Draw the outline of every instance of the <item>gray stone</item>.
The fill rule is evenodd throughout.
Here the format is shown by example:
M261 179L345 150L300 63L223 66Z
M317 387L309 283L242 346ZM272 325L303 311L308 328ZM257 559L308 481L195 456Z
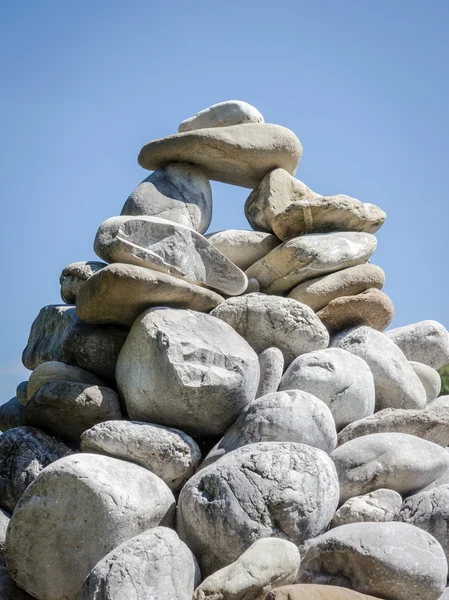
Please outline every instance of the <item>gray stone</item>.
M279 125L260 123L248 123L216 128L203 129L175 134L146 144L139 153L138 162L145 169L154 170L171 162L188 162L201 167L209 179L249 188L257 186L264 176L274 168L280 167L292 174L296 172L302 153L302 147L297 137L288 129Z
M330 348L305 354L295 359L284 374L279 389L284 390L298 389L312 394L321 400L329 407L338 430L350 423L373 413L375 401L375 391L372 373L365 361L357 356L339 348Z
M201 452L196 442L182 431L142 422L124 421L108 421L96 425L82 434L81 439L81 450L90 453L98 453L133 462L151 471L161 478L172 491L178 491L193 474L201 460Z
M120 215L138 216L142 215L158 217L172 221L195 230L202 234L206 231L209 226L212 216L212 193L209 181L201 169L190 164L176 162L165 165L155 171L140 183L128 198L122 210Z
M374 251L377 244L376 238L369 233L353 232L337 232L339 233L313 234L303 236L284 242L250 267L246 272L248 277L258 279L262 291L272 294L277 294L289 291L303 281L366 262Z
M346 502L349 498L369 493L381 488L391 489L405 496L410 495L419 491L443 474L449 465L449 455L444 449L437 445L412 435L401 433L377 433L354 439L336 448L330 455L336 466L340 484L340 503Z
M439 322L431 320L425 320L410 325L393 329L386 332L385 333L402 351L408 360L420 362L433 368L437 369L449 363L449 333L445 327Z
M88 454L77 454L59 460L46 468L27 489L21 498L12 516L6 539L6 558L9 570L16 583L34 597L47 600L80 600L84 581L97 562L123 542L147 530L160 525L172 526L174 516L175 504L173 495L167 486L154 474L134 464L108 457Z
M146 268L127 264L117 263L108 266L95 276L85 285L77 300L77 313L84 322L95 324L114 324L131 326L138 316L144 311L155 306L167 306L175 308L188 308L201 312L208 312L224 301L223 297L209 289L201 287L178 278Z
M91 385L72 381L56 380L48 383L41 387L31 398L25 408L26 419L28 423L66 440L78 443L83 432L100 422L112 420L122 419L120 400L116 392L107 387Z
M247 288L245 292L246 294L253 293L259 293L260 291L260 285L257 279L252 278L248 279L248 284Z
M300 556L298 548L289 541L277 538L265 538L256 541L233 563L207 577L195 591L192 600L259 600L272 589L279 586L294 583L299 570Z
M236 100L231 100L215 104L200 111L191 117L182 121L178 128L178 132L183 132L207 128L221 127L241 124L254 123L264 123L264 119L260 112L253 106L245 102Z
M381 289L385 282L385 274L381 268L370 263L366 263L347 268L324 276L308 280L299 284L290 292L288 296L310 306L313 310L318 311L323 308L333 300L341 297L357 295L371 288Z
M9 430L0 437L0 507L8 511L12 512L23 493L30 483L50 464L71 453L70 449L63 443L51 437L34 427L22 426Z
M155 217L142 216L138 217L124 216L107 219L100 227L95 238L94 247L96 253L107 262L115 262L135 265L148 268L171 275L198 285L205 285L229 295L241 294L246 290L248 282L245 274L218 250L205 238L193 230L173 222Z
M384 334L366 326L362 326L342 332L331 338L330 346L344 349L362 358L369 366L373 375L376 392L376 410L381 410L385 408L397 408L416 409L423 408L426 403L426 393L421 382L398 347Z
M104 386L105 384L99 377L87 370L57 361L49 361L40 364L31 374L29 380L27 390L27 401L21 404L26 405L33 395L42 387L48 383L59 380L69 381L99 386Z
M228 299L212 311L211 315L220 319L232 326L250 345L258 353L273 346L280 349L283 353L285 364L289 365L296 357L307 352L327 348L329 341L329 335L326 328L310 308L294 300L277 296L268 296L264 294L248 294L241 297Z
M379 600L370 595L361 594L355 591L345 588L330 585L302 584L294 584L296 585L283 586L272 591L265 598L265 600Z
M0 431L5 432L18 426L26 425L26 419L23 405L18 401L17 397L14 397L0 406Z
M258 539L269 537L280 537L298 545L324 531L332 518L338 503L338 480L333 463L325 452L304 444L272 442L264 442L242 447L230 453L215 463L199 471L186 483L179 496L177 527L179 534L198 558L203 576L208 576L213 572L233 562Z
M259 385L257 391L256 398L278 391L284 369L284 358L282 353L277 347L270 347L260 353L258 356L260 371Z
M257 355L242 337L237 334L229 325L214 317L193 311L165 308L154 308L145 312L135 321L117 362L117 382L131 419L180 428L188 433L203 435L218 435L225 432L239 414L255 397L259 379L259 367Z
M107 265L101 262L93 261L81 261L67 265L63 270L60 277L60 292L62 300L68 304L75 304L77 295L84 284L92 275Z
M403 523L390 522L386 523L355 523L341 526L331 530L309 543L306 554L302 561L300 571L300 580L306 583L334 584L350 588L360 592L391 600L437 600L445 589L448 569L446 559L442 548L435 538L413 526Z
M365 522L382 522L395 521L402 504L402 499L401 495L393 490L381 488L363 496L356 496L349 499L338 509L333 518L331 523L331 527L336 527L350 523Z
M13 580L10 576L6 567L0 565L0 598L3 600L33 600L33 598L17 586Z
M28 398L28 381L23 381L17 386L16 391L16 395L17 399L22 406L25 406L27 402Z
M52 361L57 361L87 369L107 381L115 381L115 368L118 355L128 333L128 328L113 325L95 326L84 323L78 319L75 307L64 305L50 305L41 309L40 313L33 323L27 345L22 356L23 365L32 371L43 362Z
M83 587L83 599L88 600L148 600L153 598L159 600L192 600L192 595L200 576L195 557L174 531L165 527L155 527L123 542L98 562L88 576Z
M279 239L275 236L269 233L256 231L231 229L212 233L205 236L211 244L242 270L244 270L248 268L257 261L262 258L281 243Z
M449 600L449 588L448 586L440 597L439 600Z
M11 514L4 510L0 508L0 566L5 566L6 564L4 551L6 535L7 528L10 520ZM1 586L0 589L1 591Z
M428 403L436 399L439 395L441 391L441 378L437 370L422 363L414 361L409 361L412 368L419 378L426 392L427 400Z

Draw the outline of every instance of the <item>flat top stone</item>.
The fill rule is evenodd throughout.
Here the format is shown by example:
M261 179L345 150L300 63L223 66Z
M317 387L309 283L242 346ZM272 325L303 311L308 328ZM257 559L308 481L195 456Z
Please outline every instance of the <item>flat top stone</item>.
M264 119L261 113L253 106L243 101L235 100L228 100L210 106L196 113L191 117L182 121L178 128L178 132L190 131L204 128L221 127L247 123L263 123Z

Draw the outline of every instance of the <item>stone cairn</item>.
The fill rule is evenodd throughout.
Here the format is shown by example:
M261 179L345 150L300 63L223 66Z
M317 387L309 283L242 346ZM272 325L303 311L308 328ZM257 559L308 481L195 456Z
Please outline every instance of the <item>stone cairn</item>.
M0 598L52 600L358 600L430 600L447 597L449 527L449 397L440 397L438 368L449 362L449 334L441 324L429 320L384 332L393 317L392 301L382 291L384 272L369 261L378 243L373 235L387 217L380 208L345 195L321 196L294 177L303 150L298 138L285 127L265 123L259 111L244 102L230 101L209 107L181 123L178 133L146 144L139 154L139 164L152 172L129 196L121 213L100 225L93 248L103 262L78 262L65 267L60 278L63 304L45 306L34 321L22 361L32 375L17 387L17 396L0 408L0 562ZM206 234L212 215L211 179L252 189L244 208L252 230L229 230Z

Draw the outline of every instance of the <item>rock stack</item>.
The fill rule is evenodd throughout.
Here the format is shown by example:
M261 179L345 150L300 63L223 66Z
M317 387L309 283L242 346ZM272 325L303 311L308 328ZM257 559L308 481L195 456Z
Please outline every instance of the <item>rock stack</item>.
M448 597L449 511L449 397L440 397L439 367L449 362L449 332L436 321L425 321L385 332L393 317L393 303L383 291L384 271L369 261L378 243L373 235L387 217L380 208L344 195L322 196L294 177L303 151L298 138L285 127L266 123L258 110L242 101L217 104L180 123L179 133L149 143L139 152L139 165L153 172L128 196L120 216L113 216L100 225L93 247L102 262L78 262L65 267L60 278L63 304L43 307L33 324L22 362L33 373L17 387L17 396L0 407L0 578L0 598L51 600L357 600L434 600ZM251 189L244 211L252 229L206 233L212 217L211 179Z

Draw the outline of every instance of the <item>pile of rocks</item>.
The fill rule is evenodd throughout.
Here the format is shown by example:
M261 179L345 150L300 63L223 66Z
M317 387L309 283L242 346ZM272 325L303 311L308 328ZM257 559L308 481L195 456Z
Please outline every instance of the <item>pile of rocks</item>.
M33 373L17 387L17 397L0 407L0 583L1 599L78 600L360 600L369 598L407 600L448 598L449 506L449 397L440 397L439 367L449 362L449 333L439 322L425 321L385 332L393 317L393 303L383 291L384 271L369 261L378 243L373 235L387 217L380 208L344 195L320 196L294 177L303 150L295 134L283 127L266 123L255 107L237 101L214 105L180 124L179 133L149 143L140 151L139 164L152 172L129 196L120 215L109 218L99 228L93 248L103 262L78 262L65 267L60 278L63 304L43 307L33 324L22 362ZM206 234L212 215L211 179L252 189L244 209L252 230L230 230Z

